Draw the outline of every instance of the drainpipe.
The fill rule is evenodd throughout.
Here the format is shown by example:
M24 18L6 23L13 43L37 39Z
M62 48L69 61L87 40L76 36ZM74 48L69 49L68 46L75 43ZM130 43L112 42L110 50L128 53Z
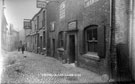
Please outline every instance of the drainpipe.
M130 10L129 8L130 12L129 15L130 13L129 18L129 60L130 64L129 62L130 66L130 71L131 69L133 79L135 80L135 76L134 72L135 70L134 65L135 67L134 62L134 58L135 60L134 55L135 57L134 49L135 47L134 40L135 42L134 35L135 37L134 32L135 34L134 26L135 28L134 22L135 24L134 19L134 11L135 13L134 8L134 2L135 4L134 0L130 0Z
M116 62L116 57L114 53L115 53L115 0L110 0L110 25L111 29L110 38L110 50L108 60L109 58L108 63L109 77L109 79L112 79L116 77L116 72L117 74L116 70L117 72L116 67L117 69Z

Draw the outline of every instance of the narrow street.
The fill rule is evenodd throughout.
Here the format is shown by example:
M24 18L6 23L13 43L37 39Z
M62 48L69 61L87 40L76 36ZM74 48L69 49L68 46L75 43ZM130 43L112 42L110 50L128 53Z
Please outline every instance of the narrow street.
M4 67L3 75L2 80L3 78L2 83L7 84L15 83L24 84L33 84L33 83L37 84L41 83L39 84L50 84L71 83L95 83L93 84L105 82L102 77L92 72L79 68L69 64L63 64L57 60L53 58L42 55L32 53L24 51L26 52L23 54L20 52L14 51L12 52L8 52L5 54Z

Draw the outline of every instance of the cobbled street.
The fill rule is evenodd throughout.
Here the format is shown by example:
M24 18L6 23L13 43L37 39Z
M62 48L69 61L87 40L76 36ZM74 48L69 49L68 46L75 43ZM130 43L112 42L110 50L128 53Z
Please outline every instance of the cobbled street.
M92 72L79 68L69 64L63 64L57 60L53 58L42 55L34 54L35 53L26 52L23 54L20 53L22 52L13 51L15 52L8 52L4 54L4 65L2 79L2 83L7 84L34 84L32 83L39 84L50 84L71 83L101 83L106 81L103 81L102 77Z

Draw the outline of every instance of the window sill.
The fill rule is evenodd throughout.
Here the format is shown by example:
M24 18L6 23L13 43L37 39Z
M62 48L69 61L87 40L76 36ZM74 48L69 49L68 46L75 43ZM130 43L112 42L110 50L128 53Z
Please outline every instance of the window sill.
M64 52L64 48L58 48L56 49L60 52Z
M83 57L94 60L99 61L100 59L98 55L96 54L98 53L92 52L87 52L87 53L83 55Z

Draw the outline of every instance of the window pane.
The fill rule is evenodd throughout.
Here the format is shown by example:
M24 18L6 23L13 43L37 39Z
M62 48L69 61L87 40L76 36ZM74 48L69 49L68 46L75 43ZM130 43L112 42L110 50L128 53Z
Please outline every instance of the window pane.
M97 35L98 37L97 32L97 26L92 26L87 29L86 30L86 41L87 45L86 47L87 49L86 48L87 52L97 52L98 47L97 44Z
M87 30L87 40L92 40L92 30Z
M94 37L96 41L97 39L97 29L93 29L93 39Z
M60 32L59 35L59 47L63 47L64 43L63 42L63 32Z

